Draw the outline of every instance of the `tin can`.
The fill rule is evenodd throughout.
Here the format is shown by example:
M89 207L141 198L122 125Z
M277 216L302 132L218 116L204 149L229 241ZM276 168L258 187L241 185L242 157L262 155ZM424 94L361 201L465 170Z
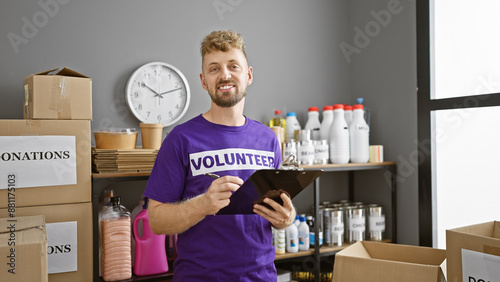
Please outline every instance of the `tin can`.
M366 223L366 215L365 217L366 212L365 208L355 207L347 207L347 237L346 241L352 243L358 241L362 241L365 239Z
M308 129L304 129L300 130L295 130L294 133L294 137L297 142L302 141L307 141L312 140L312 130Z
M340 209L330 208L326 208L323 212L324 227L325 239L325 244L329 246L342 246L344 239L344 220L343 211Z
M311 140L302 140L304 141L299 141L297 149L298 156L298 160L299 164L306 165L313 165L314 163L314 148L313 141Z
M315 140L313 141L314 147L314 164L328 164L329 156L329 148L328 141L326 140Z
M367 219L367 233L366 240L380 241L384 239L385 227L385 216L384 211L382 206L375 204L371 204L366 207Z
M297 154L297 143L294 141L296 140L287 139L283 144L283 160L287 160L287 159L290 155L294 155L296 160L298 159Z

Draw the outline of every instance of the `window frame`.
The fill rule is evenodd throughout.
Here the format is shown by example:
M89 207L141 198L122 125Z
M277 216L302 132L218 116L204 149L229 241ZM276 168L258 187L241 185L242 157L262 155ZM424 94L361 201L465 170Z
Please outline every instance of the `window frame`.
M431 26L430 19L431 15L430 6L431 0L416 1L416 12L417 28L416 32L417 38L417 117L418 131L417 129L419 154L418 161L419 162L418 171L419 239L419 245L433 247L433 179L432 152L434 149L433 142L428 142L432 137L432 112L442 110L482 107L500 106L500 93L496 93L477 95L455 97L453 98L431 99L431 33ZM419 148L427 148L425 151Z

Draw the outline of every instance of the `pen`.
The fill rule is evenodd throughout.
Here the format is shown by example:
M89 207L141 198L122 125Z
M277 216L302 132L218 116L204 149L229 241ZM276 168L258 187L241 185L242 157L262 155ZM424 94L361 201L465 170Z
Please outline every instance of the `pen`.
M204 175L210 177L214 179L216 179L220 178L220 176L212 173L204 173Z

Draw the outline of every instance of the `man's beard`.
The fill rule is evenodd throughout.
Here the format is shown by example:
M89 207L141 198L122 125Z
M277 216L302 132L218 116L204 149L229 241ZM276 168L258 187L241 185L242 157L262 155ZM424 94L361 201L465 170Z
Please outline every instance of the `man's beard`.
M237 85L234 82L236 92L233 96L232 92L217 93L218 91L218 85L226 83L232 83L229 81L222 81L224 82L219 82L215 88L211 91L209 91L209 94L212 100L217 106L222 107L231 107L239 103L246 95L246 88L240 91Z

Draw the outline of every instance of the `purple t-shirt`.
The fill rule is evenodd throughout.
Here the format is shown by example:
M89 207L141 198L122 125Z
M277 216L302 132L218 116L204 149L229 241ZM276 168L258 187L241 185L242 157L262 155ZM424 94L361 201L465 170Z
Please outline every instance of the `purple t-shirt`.
M245 180L257 169L278 168L281 160L279 143L274 132L259 122L246 118L245 125L236 127L213 124L200 115L183 124L176 126L166 137L159 152L145 191L144 196L165 203L174 203L191 198L205 192L214 180L202 174L209 172L222 176L229 175L237 176ZM261 216L254 214L246 215L210 215L186 231L178 235L177 250L178 256L174 264L174 281L277 281L274 263L275 253L272 243L271 224Z

